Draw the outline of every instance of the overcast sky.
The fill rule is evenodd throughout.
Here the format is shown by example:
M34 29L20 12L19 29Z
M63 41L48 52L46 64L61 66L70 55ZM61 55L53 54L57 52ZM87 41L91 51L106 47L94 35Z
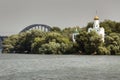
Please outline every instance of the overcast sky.
M96 9L98 13L97 14L100 18L100 21L102 21L105 19L109 19L117 21L120 21L120 0L0 0L0 35L7 35L11 34L18 33L24 28L32 24L46 24L50 26L57 26L61 28L77 26L82 26L80 27L86 26L87 23L91 21L93 21L93 19L96 14L96 13Z

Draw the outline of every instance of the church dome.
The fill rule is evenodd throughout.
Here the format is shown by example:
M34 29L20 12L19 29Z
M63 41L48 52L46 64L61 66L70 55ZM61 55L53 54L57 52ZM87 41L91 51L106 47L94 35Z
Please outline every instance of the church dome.
M79 30L78 32L77 27L74 31L74 33L79 33Z
M100 17L96 16L95 15L94 20L99 20L99 18Z

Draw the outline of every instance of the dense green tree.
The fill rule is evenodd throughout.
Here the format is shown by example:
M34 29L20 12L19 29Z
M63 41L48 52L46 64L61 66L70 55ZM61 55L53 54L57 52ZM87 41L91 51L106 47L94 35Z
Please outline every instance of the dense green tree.
M32 30L30 31L21 33L16 35L11 35L13 36L8 37L8 39L7 39L3 42L3 46L4 44L5 48L3 48L3 53L4 51L13 52L14 51L20 53L27 52L31 53L31 51L32 47L31 49L32 43L33 43L35 38L38 37L45 37L46 35L46 33L44 32L42 32L38 30Z
M86 45L88 40L87 36L87 32L85 31L82 32L82 30L79 34L78 36L77 34L76 41L78 45L78 49L83 53L85 53L85 43Z
M109 20L104 20L104 21L100 23L100 26L104 27L105 31L105 32L107 35L112 32L115 31L115 23L117 22Z
M79 50L83 52L83 54L97 54L98 48L100 45L101 47L103 43L101 39L101 35L100 37L96 32L92 31L93 32L88 33L84 31L85 32L79 32L81 33L77 36L76 41L77 42L79 46Z
M115 31L114 32L120 33L120 22L117 22L115 26Z
M119 33L112 33L108 35L107 35L105 39L105 42L106 46L109 50L112 55L114 55L120 53L120 38L117 34Z
M87 28L92 28L93 26L93 22L89 22L86 27L86 31L89 29Z
M33 41L31 49L32 53L38 54L37 53L39 52L39 48L40 48L42 44L45 44L45 38L41 37L43 38L37 37L34 39L34 43Z
M16 46L15 46L18 40L18 35L13 35L9 37L3 41L3 51L4 53L8 53L12 51L13 52L14 51Z
M61 32L61 29L58 27L52 27L52 30L51 31L57 32Z
M104 46L100 46L100 48L99 46L97 51L99 55L110 55L110 51L105 47Z
M32 51L33 53L46 54L64 54L68 51L71 50L72 44L72 43L69 39L64 37L64 36L57 32L49 32L45 38L35 38L35 40L33 44L32 45Z
M44 54L61 54L60 49L60 43L52 42L51 42L41 45L40 49L39 47L39 52L37 53Z
M88 33L87 37L88 35L88 41L86 45L85 44L85 49L87 54L98 54L97 49L98 51L99 46L102 46L103 42L101 38L103 38L97 34L97 33L93 31L89 33Z

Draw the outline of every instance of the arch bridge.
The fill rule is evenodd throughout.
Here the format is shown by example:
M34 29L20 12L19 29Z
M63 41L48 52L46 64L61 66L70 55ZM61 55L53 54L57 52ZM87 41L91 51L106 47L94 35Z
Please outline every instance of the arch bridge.
M20 31L20 33L25 32L30 30L37 29L42 31L47 32L51 31L52 28L50 26L43 24L34 24L29 26L28 26L24 28L24 29ZM7 36L0 36L0 50L2 47L2 43L4 40L5 39L9 37Z
M6 36L0 36L0 50L3 46L2 42L7 38L9 37Z
M51 27L47 25L43 24L34 24L26 27L21 31L20 32L20 33L25 32L29 30L37 29L42 31L47 32L51 31Z

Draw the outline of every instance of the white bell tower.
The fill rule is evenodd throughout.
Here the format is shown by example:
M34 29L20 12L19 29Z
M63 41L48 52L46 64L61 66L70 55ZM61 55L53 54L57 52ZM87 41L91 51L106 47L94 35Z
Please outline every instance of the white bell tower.
M96 16L95 15L94 20L93 28L98 29L99 27L99 18L100 17Z
M88 32L95 31L96 31L96 33L102 37L102 40L104 43L105 31L103 27L100 27L99 23L100 25L99 18L100 17L96 16L95 15L94 20L93 28L90 28L89 27Z

